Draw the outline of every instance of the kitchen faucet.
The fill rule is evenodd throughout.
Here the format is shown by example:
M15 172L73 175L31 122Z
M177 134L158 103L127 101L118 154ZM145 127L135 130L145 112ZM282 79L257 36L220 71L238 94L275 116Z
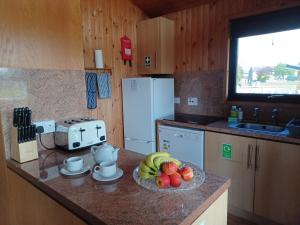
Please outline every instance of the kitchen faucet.
M272 110L272 114L271 119L272 117L272 123L276 125L278 121L277 120L279 112L280 111L276 108L273 108Z
M254 117L256 122L259 122L259 116L260 108L259 107L255 107L254 109L253 116Z

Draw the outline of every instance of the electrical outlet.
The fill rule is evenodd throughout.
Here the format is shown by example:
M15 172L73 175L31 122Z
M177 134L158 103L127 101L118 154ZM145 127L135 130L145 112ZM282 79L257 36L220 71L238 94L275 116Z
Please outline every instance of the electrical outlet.
M196 97L188 97L188 105L191 106L197 106L198 104L198 98Z
M41 121L35 122L33 124L37 125L35 126L37 127L42 126L44 128L44 132L41 134L45 134L55 132L55 120L49 120L45 121Z
M174 97L174 103L176 104L180 104L180 97Z

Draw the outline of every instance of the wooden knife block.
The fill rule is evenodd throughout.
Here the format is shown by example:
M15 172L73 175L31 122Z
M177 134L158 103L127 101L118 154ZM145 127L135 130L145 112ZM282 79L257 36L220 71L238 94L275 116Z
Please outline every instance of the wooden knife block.
M37 144L36 140L26 142L22 143L18 143L18 129L14 127L12 127L11 132L11 158L20 163L22 163L36 159L38 159L38 153Z

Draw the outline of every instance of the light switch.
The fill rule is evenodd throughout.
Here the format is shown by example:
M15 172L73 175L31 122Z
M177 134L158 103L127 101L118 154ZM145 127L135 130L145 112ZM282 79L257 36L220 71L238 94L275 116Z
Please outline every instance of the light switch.
M175 105L176 104L180 104L180 97L175 97L174 100Z

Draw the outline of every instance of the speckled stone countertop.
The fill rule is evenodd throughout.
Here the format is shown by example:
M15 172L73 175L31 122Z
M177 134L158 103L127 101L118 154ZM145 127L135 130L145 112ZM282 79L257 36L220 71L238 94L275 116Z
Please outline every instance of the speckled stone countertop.
M258 138L268 140L281 142L293 144L299 144L300 146L300 138L298 138L288 137L286 132L275 134L269 134L261 132L249 131L243 129L237 128L232 128L228 127L228 125L227 121L222 120L206 125L191 124L189 123L180 122L168 120L157 120L157 125L167 125L183 127L198 129L200 129L208 131L212 131L221 133L230 134L249 137Z
M231 179L210 174L206 174L205 182L199 187L193 190L176 193L169 193L153 192L145 189L137 185L132 176L132 172L144 156L127 150L120 150L119 155L118 166L124 171L124 175L120 180L110 183L103 183L95 181L91 178L91 174L81 177L71 179L61 176L59 171L65 158L76 155L82 155L87 165L94 166L94 161L92 156L88 151L84 151L71 154L60 150L54 150L50 151L41 151L39 159L26 163L20 164L12 160L7 160L8 167L75 214L85 221L89 224L131 225L134 224L142 225L171 224L190 224L198 217L222 194L229 188Z

